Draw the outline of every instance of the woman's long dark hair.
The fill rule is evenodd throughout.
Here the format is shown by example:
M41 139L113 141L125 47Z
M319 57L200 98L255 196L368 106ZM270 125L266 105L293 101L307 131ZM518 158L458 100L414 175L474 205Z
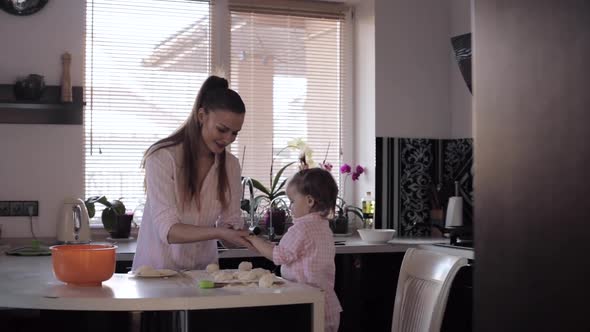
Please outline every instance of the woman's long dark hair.
M207 112L214 112L218 110L230 111L239 114L245 113L245 106L240 96L234 91L228 88L228 80L217 76L211 76L205 80L199 91L191 113L182 126L169 136L156 142L145 152L142 166L145 166L145 161L148 156L162 148L182 144L183 190L182 204L184 209L184 204L193 200L195 201L198 209L200 210L200 200L199 193L200 189L197 182L198 176L198 172L197 161L199 157L199 144L202 144L201 135L201 129L197 116L199 109L203 108ZM228 178L225 166L225 153L221 153L219 157L218 169L219 171L217 196L223 208L227 208L228 200L225 194L228 190L229 184Z

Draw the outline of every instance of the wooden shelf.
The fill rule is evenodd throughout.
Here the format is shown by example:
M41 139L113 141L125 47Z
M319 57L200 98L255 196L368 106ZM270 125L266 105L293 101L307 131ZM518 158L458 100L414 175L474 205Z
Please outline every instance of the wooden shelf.
M73 87L73 103L60 103L60 86L47 86L41 99L37 102L21 101L16 101L13 92L13 85L4 84L0 84L0 123L21 124L66 124L81 125L83 122L83 109L85 104L83 101L83 87Z

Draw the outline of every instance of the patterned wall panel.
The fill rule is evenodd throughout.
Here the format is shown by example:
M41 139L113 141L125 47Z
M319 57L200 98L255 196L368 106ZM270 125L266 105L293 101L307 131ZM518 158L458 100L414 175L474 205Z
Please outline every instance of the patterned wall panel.
M399 205L401 222L400 224L401 234L418 235L427 235L429 230L428 227L430 206L429 202L430 188L435 179L436 173L436 165L435 161L436 153L436 141L429 139L399 139L398 143L399 149L399 182Z
M434 194L438 193L441 204L446 207L448 197L454 195L454 182L459 181L460 193L464 199L464 224L469 227L473 221L473 139L438 140L433 139L386 138L378 137L377 144L376 226L380 227L395 228L401 236L430 236L431 228L430 211L433 206Z
M473 194L473 139L456 139L452 140L442 140L444 154L443 167L443 183L452 184L457 180L459 183L459 195L463 197L463 220L465 225L471 226L473 221L473 203L474 199ZM450 189L448 195L454 195L454 189Z

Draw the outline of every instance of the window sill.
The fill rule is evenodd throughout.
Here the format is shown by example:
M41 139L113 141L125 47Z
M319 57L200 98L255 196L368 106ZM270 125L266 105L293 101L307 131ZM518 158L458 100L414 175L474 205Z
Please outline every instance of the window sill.
M90 228L91 238L95 241L105 240L109 237L109 233L105 230L103 225L101 224L90 224ZM132 227L131 229L130 236L136 238L137 238L138 233L139 231L139 227Z

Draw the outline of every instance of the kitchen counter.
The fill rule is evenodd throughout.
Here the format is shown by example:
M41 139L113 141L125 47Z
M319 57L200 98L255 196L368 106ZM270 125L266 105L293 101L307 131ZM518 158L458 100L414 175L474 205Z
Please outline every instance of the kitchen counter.
M189 310L267 306L294 304L311 304L313 308L314 331L323 331L324 294L321 290L302 284L287 282L278 288L236 287L228 288L198 289L198 277L192 277L185 273L166 278L140 278L125 274L114 274L112 278L104 282L101 287L82 287L67 285L57 280L53 275L50 257L26 257L0 256L0 307L33 309L100 311L141 311L164 310Z
M343 237L335 236L334 240L336 244L336 254L353 254L376 253L405 252L408 248L417 247L420 245L445 244L449 243L448 238L395 238L387 243L379 244L370 244L363 241L358 236L349 236ZM136 248L136 239L131 241L117 242L117 261L132 261ZM251 251L247 249L219 249L219 258L237 258L262 257L259 253Z
M449 239L440 237L436 238L410 238L396 237L387 243L377 244L366 243L357 235L346 236L334 236L334 241L336 245L336 254L354 254L377 253L387 253L404 252L409 248L424 246L425 249L431 248L432 245L442 245L449 244ZM131 238L130 240L108 241L104 238L95 238L94 243L112 243L117 245L117 261L132 261L136 250L137 242L137 238ZM259 253L245 249L219 249L219 258L237 258L262 257ZM5 249L30 244L30 239L22 239L4 239L4 242L11 245L5 245ZM46 238L41 240L44 243L51 243L55 240Z
M475 260L475 254L473 248L468 248L450 245L451 244L422 244L417 247L420 249L432 250L435 251L450 255L466 258L471 260Z

